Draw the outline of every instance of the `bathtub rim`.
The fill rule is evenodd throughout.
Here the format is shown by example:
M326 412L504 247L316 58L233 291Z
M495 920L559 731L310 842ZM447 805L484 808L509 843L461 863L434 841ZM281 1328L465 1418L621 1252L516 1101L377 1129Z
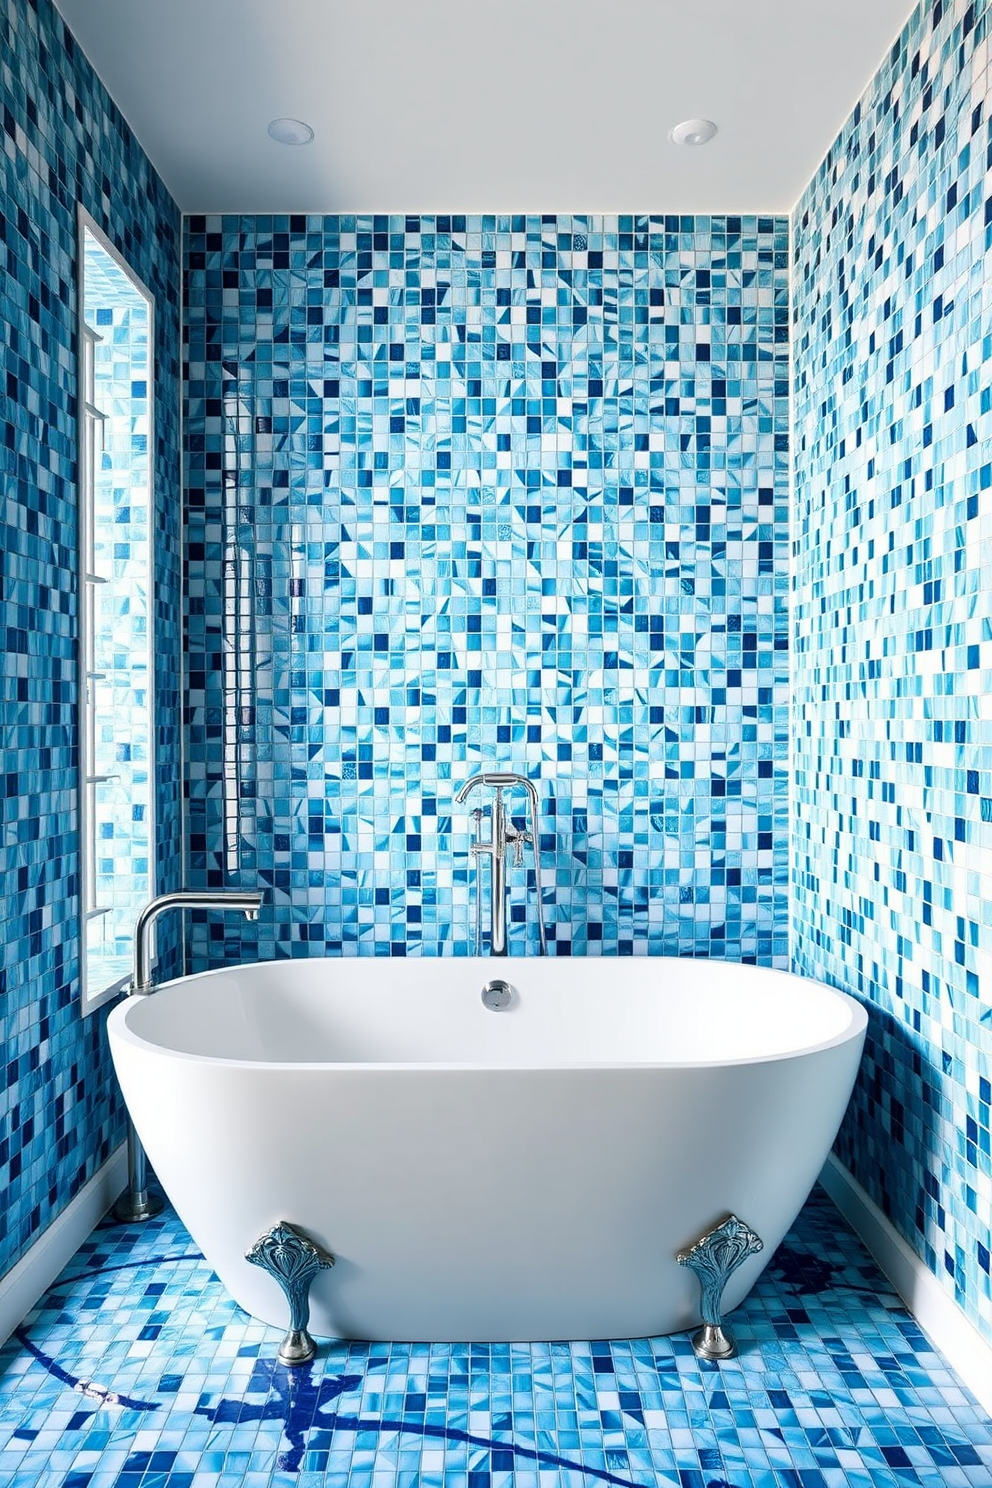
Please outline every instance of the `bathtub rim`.
M159 985L149 995L124 996L111 1010L107 1020L107 1033L136 1048L181 1061L234 1070L262 1070L306 1072L426 1072L519 1073L550 1074L561 1071L646 1070L662 1071L724 1069L781 1062L821 1053L864 1037L869 1023L867 1004L853 994L794 972L742 962L715 962L720 966L744 969L815 986L848 1005L849 1025L830 1038L764 1054L707 1060L604 1060L516 1062L393 1060L254 1060L180 1050L137 1033L129 1024L128 1013L148 1000L195 981L220 977L259 966L290 966L299 961L358 962L362 957L288 957L239 963L173 978ZM532 957L484 958L445 958L463 964L469 976L474 966L486 967L490 975L509 963L544 959ZM710 962L713 958L682 957L594 958L580 959L612 962L633 960Z

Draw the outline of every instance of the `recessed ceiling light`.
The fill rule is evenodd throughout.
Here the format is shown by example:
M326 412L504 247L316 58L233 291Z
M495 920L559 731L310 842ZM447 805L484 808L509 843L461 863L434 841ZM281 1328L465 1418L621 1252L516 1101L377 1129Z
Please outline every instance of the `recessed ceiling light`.
M282 144L299 146L308 144L314 139L314 130L305 122L297 119L289 118L277 118L270 122L268 129L269 136L274 140Z
M709 142L718 132L717 127L712 121L701 118L692 118L675 125L670 132L670 138L673 143L693 147L703 145Z

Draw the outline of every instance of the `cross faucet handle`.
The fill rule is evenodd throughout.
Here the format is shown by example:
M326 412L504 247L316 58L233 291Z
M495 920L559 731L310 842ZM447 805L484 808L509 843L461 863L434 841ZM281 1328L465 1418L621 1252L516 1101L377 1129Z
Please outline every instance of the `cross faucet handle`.
M522 867L524 863L524 846L533 842L533 835L527 831L521 831L514 828L512 832L508 831L507 838L513 842L514 856L514 866L518 868Z

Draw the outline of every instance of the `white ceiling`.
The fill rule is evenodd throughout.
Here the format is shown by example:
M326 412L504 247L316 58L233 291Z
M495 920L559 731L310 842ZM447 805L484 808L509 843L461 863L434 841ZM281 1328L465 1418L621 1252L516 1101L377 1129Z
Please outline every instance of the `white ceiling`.
M907 0L495 0L56 0L60 10L179 204L187 212L780 212L790 210L913 7ZM669 128L692 115L714 119L721 131L711 144L695 150L670 144ZM268 139L267 123L279 115L303 118L317 131L312 145L287 148Z

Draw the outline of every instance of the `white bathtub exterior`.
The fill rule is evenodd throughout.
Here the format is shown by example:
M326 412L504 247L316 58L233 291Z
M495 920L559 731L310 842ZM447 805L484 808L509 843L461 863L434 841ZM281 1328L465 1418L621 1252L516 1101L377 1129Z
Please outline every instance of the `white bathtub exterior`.
M122 1090L151 1163L182 1220L239 1305L264 1321L285 1328L287 1305L275 1280L243 1257L257 1237L282 1219L298 1227L337 1258L313 1283L310 1327L314 1335L399 1340L536 1340L647 1336L687 1329L698 1322L698 1282L675 1255L732 1211L762 1236L765 1251L746 1260L725 1289L728 1311L747 1294L798 1213L827 1155L853 1087L867 1021L861 1004L827 987L782 973L714 961L663 959L318 959L257 964L185 978L114 1008L107 1026ZM514 984L514 1003L505 1013L486 1011L479 990L494 975Z

